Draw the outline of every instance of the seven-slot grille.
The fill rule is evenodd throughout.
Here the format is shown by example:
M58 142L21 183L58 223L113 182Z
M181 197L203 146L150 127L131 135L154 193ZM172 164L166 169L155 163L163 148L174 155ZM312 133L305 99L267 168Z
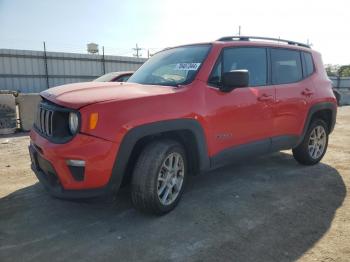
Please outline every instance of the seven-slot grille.
M52 136L53 126L53 119L54 111L48 109L41 106L40 107L39 105L36 119L36 123L35 124L38 130L42 133L47 136Z

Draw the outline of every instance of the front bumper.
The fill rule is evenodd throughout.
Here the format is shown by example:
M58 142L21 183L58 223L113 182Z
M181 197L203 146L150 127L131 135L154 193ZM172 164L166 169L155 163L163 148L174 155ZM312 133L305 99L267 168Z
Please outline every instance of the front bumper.
M92 197L112 192L115 188L110 183L112 172L118 149L118 144L98 138L82 134L75 135L74 139L64 144L55 144L47 140L41 136L35 131L30 131L31 142L29 148L32 163L31 166L38 179L51 194L57 197L64 198L81 198ZM84 160L86 163L81 176L79 178L72 173L72 169L68 166L67 161L73 159Z

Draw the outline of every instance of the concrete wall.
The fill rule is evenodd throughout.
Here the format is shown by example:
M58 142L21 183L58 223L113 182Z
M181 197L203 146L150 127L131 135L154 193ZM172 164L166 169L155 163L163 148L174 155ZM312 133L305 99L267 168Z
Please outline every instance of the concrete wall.
M16 118L17 120L16 113L16 108L15 97L11 94L1 94L0 97L0 135L14 133L16 129Z
M22 94L20 93L16 99L16 101L18 105L19 111L20 125L22 130L25 131L29 131L32 127L33 123L34 123L37 111L38 104L40 103L41 99L41 98L38 93L26 94Z

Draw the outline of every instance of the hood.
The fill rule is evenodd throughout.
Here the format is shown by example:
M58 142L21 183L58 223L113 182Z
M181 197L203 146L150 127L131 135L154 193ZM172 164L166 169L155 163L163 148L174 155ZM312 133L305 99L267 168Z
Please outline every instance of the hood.
M52 102L69 108L76 109L90 104L112 100L124 100L143 97L174 93L176 88L168 86L142 85L133 83L100 82L87 82L83 83L68 84L51 88L40 93L41 96Z

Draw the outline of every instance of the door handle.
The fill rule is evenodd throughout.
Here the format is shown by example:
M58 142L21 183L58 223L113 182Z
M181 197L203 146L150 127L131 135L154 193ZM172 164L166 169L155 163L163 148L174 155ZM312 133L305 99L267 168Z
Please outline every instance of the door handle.
M263 94L256 99L261 102L271 101L273 100L273 96L271 95Z
M305 96L311 96L314 92L307 88L303 90L301 94Z

